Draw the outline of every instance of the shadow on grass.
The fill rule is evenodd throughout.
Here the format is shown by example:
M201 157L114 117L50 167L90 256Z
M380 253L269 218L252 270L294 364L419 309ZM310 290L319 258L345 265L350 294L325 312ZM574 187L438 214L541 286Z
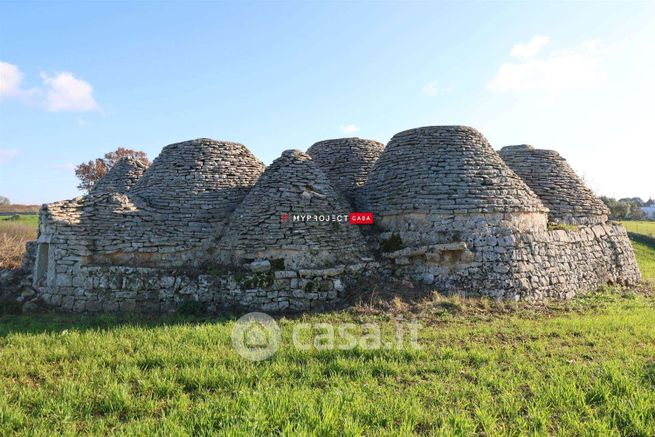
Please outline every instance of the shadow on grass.
M645 235L632 232L628 232L628 235L631 240L636 241L650 247L650 248L655 249L655 238L650 237Z
M22 315L0 315L0 338L15 334L43 334L60 333L66 330L74 330L79 332L92 331L108 331L125 326L153 328L162 326L185 325L195 325L225 323L236 320L242 314L235 312L216 315L155 315L133 314L99 314L95 315L85 314L48 313Z

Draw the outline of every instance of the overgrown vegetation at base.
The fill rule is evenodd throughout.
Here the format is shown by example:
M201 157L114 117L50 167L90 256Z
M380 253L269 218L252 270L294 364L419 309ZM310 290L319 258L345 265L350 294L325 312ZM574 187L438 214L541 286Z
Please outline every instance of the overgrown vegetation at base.
M0 434L77 434L134 433L146 435L207 434L218 431L239 434L305 433L355 435L432 433L445 435L552 434L581 435L655 435L655 295L608 292L538 307L476 299L433 297L417 304L395 301L386 309L363 305L350 311L281 319L282 346L270 360L252 363L238 356L229 339L236 318L208 320L181 316L148 321L110 317L60 316L56 315L0 317ZM383 339L394 339L396 317L415 318L424 326L419 329L420 350L406 349L298 350L292 347L291 332L298 323L379 323Z
M35 239L36 235L36 228L38 224L38 216L34 215L17 215L15 216L0 216L0 269L15 268L20 266L24 252L26 242Z

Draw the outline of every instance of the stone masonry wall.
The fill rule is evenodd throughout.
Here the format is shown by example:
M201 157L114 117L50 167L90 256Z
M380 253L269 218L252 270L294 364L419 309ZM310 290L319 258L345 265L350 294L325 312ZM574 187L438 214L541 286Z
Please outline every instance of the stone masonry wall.
M325 173L330 179L335 188L341 191L351 207L359 208L359 193L365 182L371 169L384 150L384 145L376 141L354 137L320 141L314 144L306 152Z
M215 267L203 272L187 272L180 270L129 267L121 266L87 266L74 271L63 281L40 294L45 303L65 311L80 312L118 312L167 313L194 307L210 313L232 308L244 308L269 312L290 311L315 311L333 308L342 304L348 282L372 268L363 264L311 270L307 269L294 271L286 270L276 271L270 268L263 269L256 263L253 270L233 271Z
M464 126L434 126L412 129L394 135L371 171L363 190L366 207L378 216L405 214L415 211L438 214L472 214L522 212L544 213L548 211L539 199L517 175L509 169L480 132L472 128Z
M626 231L620 224L606 223L601 210L580 213L575 230L548 230L546 206L516 173L510 170L479 132L465 126L415 128L395 135L371 171L361 194L377 220L364 237L357 226L343 223L285 223L280 214L339 214L349 209L339 190L312 159L301 151L287 151L263 173L263 165L241 144L201 139L167 146L141 178L123 193L115 189L118 181L86 196L46 205L41 210L38 238L25 262L33 265L33 285L44 302L65 311L166 313L189 306L211 312L233 307L267 311L312 311L338 306L355 291L358 276L369 275L382 282L395 277L421 282L445 292L533 301L548 298L569 298L579 292L608 284L635 285L641 278ZM556 215L560 204L551 202Z
M536 149L529 145L505 146L498 153L509 167L523 179L549 209L549 220L554 223L575 224L595 224L607 222L609 210L600 199L595 196L563 158L556 151L550 150Z
M490 228L474 234L467 234L460 243L440 244L406 248L384 255L395 262L389 273L401 277L411 277L417 281L432 284L439 290L470 295L483 295L495 298L538 301L544 298L569 298L581 291L591 290L607 284L634 285L640 281L640 273L625 229L619 224L601 224L570 231L558 230L522 233L506 228Z

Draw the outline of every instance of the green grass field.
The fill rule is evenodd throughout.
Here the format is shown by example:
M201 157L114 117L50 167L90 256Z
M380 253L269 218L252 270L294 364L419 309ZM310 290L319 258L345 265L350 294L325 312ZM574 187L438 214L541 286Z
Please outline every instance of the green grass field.
M655 222L643 221L627 221L622 223L631 234L632 243L638 263L644 279L653 281L655 278Z
M648 236L655 239L655 221L625 221L621 223L627 228L628 232L631 232Z
M88 433L97 434L114 433L176 435L184 434L205 435L218 431L241 435L291 434L350 435L366 434L515 435L655 435L655 296L651 294L606 293L538 307L439 297L408 310L392 315L417 316L423 325L419 332L420 350L408 349L300 351L292 347L291 331L298 322L374 322L380 324L384 338L393 338L394 321L373 311L336 312L293 319L281 318L282 348L268 361L250 362L238 356L230 341L234 318L201 320L178 317L147 321L48 315L1 317L0 329L0 435L19 433L43 435Z
M0 225L5 224L13 223L17 223L30 224L36 226L38 225L38 215L34 214L19 214L15 215L4 215L0 216Z

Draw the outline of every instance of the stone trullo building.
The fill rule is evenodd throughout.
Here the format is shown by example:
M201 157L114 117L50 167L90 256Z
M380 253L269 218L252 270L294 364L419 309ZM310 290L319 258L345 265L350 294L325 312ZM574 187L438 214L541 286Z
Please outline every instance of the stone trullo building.
M124 157L119 160L91 189L91 193L97 194L114 192L124 194L130 190L143 175L148 166L139 160L131 157Z
M560 155L556 151L536 149L529 145L505 146L499 152L500 156L511 169L523 179L549 209L548 220L553 223L590 225L608 222L609 210L601 200L595 196Z
M311 146L306 152L327 175L336 188L341 191L350 204L355 207L360 200L360 191L364 184L371 169L384 150L384 144L375 141L355 137L320 141Z
M305 311L333 307L358 290L358 280L363 274L384 281L396 278L418 282L443 292L527 300L569 297L605 284L634 284L641 279L624 227L607 221L607 211L557 153L523 146L504 148L499 155L475 128L455 126L415 128L395 135L384 149L380 143L359 139L331 140L314 144L306 153L288 149L266 169L242 144L201 139L166 146L150 167L130 160L120 161L86 196L42 206L36 246L32 280L40 299L51 306L71 311L114 311L169 312L189 304L210 312L233 306L271 311ZM375 224L366 228L348 223L348 214L355 208L375 214Z

